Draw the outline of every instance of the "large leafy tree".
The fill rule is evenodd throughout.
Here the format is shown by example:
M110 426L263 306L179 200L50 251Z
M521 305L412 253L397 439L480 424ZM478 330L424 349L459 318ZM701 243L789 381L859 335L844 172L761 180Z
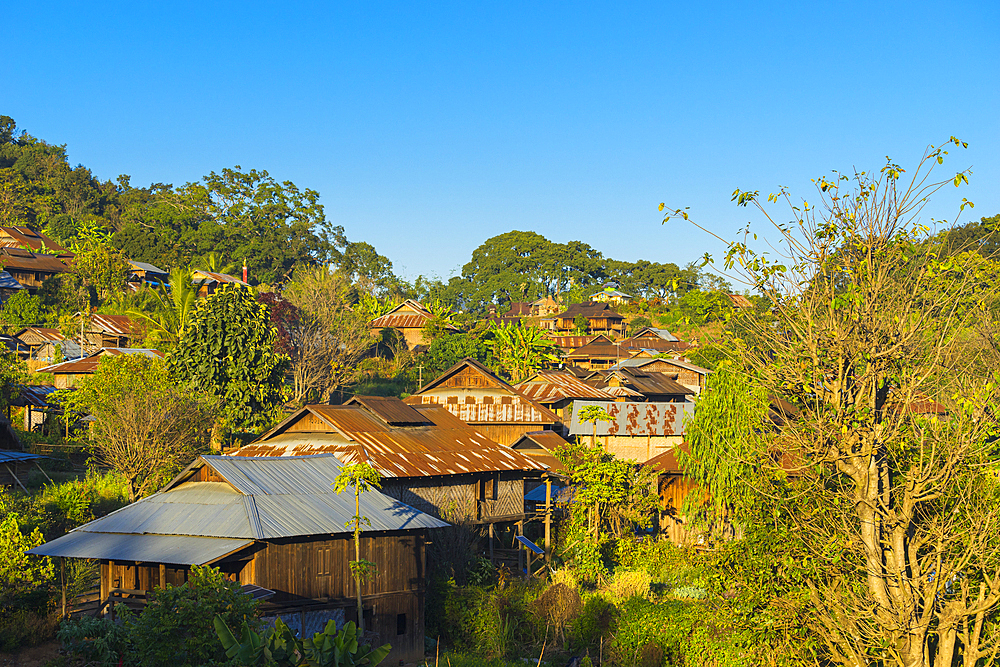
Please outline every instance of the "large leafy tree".
M262 429L276 421L280 416L285 397L283 378L289 359L275 350L277 333L271 324L267 307L256 299L251 290L238 284L232 283L225 285L207 298L199 302L175 349L167 356L172 374L192 390L207 393L221 401L224 426L232 430L253 431Z
M560 350L546 333L536 327L512 323L498 324L494 322L489 331L485 343L491 354L492 367L515 383L522 381L534 371L549 366L559 361Z
M757 254L744 241L730 245L728 265L741 272L772 305L766 312L742 312L730 343L731 355L745 376L766 394L790 399L799 411L774 438L740 435L735 442L750 445L730 455L772 472L777 483L758 486L758 475L732 473L739 467L727 456L717 463L693 450L703 468L698 474L720 500L753 492L770 513L747 518L789 527L787 539L770 544L771 576L805 602L800 619L821 642L823 660L842 665L972 665L996 656L1000 579L1000 485L997 480L997 379L978 370L996 367L996 347L981 333L995 328L995 314L978 295L982 289L977 253L942 255L941 245L929 242L918 217L929 196L946 185L966 183L966 171L938 182L931 175L957 141L929 149L909 178L891 161L879 172L817 178L817 203L794 202L784 189L768 199L789 203L792 222L774 220L756 192L736 191L734 201L755 208L775 226L783 258ZM733 567L733 577L747 585L755 573Z

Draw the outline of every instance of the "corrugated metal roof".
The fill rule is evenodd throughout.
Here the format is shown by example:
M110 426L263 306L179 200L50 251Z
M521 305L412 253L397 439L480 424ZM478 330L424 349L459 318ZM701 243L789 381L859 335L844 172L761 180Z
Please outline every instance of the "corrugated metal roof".
M511 446L516 449L529 448L536 447L552 452L569 442L553 430L542 430L525 433L516 441Z
M152 273L162 275L168 275L168 272L161 269L151 264L143 262L128 260L130 265L134 268L148 273Z
M555 316L560 319L573 319L578 315L582 315L589 319L603 319L624 320L624 317L612 309L608 303L591 301L571 305L563 312Z
M75 531L26 552L35 555L117 560L136 562L163 563L183 566L208 564L254 543L252 540L213 538L170 535L136 534L106 534Z
M200 270L195 270L193 273L193 282L197 283L203 280L207 282L226 283L236 283L248 286L248 284L239 278L228 274L212 272Z
M0 264L6 269L13 269L27 271L35 271L43 273L67 273L71 269L53 255L38 254L14 247L0 247Z
M372 396L355 396L346 404L358 403L387 423L394 426L413 425L424 425L430 423L427 417L403 402L395 398Z
M657 339L669 342L681 342L681 339L671 333L666 329L650 327L645 327L634 333L632 337L627 340L632 340L646 337L645 334L650 333Z
M671 395L679 396L694 395L694 391L674 380L666 374L658 372L646 371L633 367L624 367L612 370L606 374L605 381L610 382L612 378L616 378L631 390L642 396ZM615 387L602 387L610 393L618 394L613 391Z
M66 338L58 329L38 327L28 327L16 333L15 336L25 342L32 345L48 342L56 342L64 340Z
M644 398L644 394L626 387L620 386L608 386L601 388L606 392L617 398L636 398L640 399Z
M42 233L37 232L26 227L0 227L0 245L6 245L11 241L19 246L26 246L30 248L34 251L42 251L43 245L48 252L52 252L58 255L66 255L73 256L67 250L50 237Z
M0 463L34 460L48 458L48 457L32 453L6 450L0 450Z
M100 358L104 356L116 356L126 354L132 354L141 355L153 358L164 358L163 353L157 350L140 348L103 348L84 358L63 362L36 370L41 373L66 374L89 374L95 371L100 362Z
M487 438L440 406L412 406L432 423L424 426L392 426L374 416L361 405L330 406L326 405L305 406L255 442L237 450L234 455L256 457L299 455L310 453L329 453L345 464L367 461L384 477L406 477L437 476L481 472L514 471L541 471L544 467L518 453ZM328 427L303 432L287 430L309 413L318 416Z
M126 316L95 313L89 316L88 331L93 331L113 334L121 336L131 336L136 328L134 322Z
M20 385L20 391L18 397L14 402L13 405L21 406L30 405L37 408L51 407L48 401L49 396L58 389L52 385Z
M279 458L249 458L229 456L206 456L200 457L162 491L77 528L68 535L32 551L39 554L186 564L208 562L259 540L349 533L346 523L355 515L354 494L349 490L337 495L332 484L343 467L333 455ZM381 531L445 527L446 523L372 489L360 496L361 513L371 521L368 530ZM206 466L225 481L193 481L200 469ZM183 555L171 555L170 549L179 550Z
M678 462L676 455L677 450L682 448L687 452L688 445L682 442L681 444L655 456L646 461L643 465L654 469L661 473L676 474L682 474L683 471Z
M583 346L598 338L607 338L602 335L554 335L550 334L549 337L555 344L564 350L572 350Z
M370 321L369 326L373 328L422 328L433 315L417 301L408 299L384 315ZM448 328L455 330L455 327L449 325Z
M580 412L586 406L595 405L604 409L612 418L611 422L597 421L597 435L648 436L664 436L683 435L684 420L694 415L694 402L620 402L574 401L572 422L570 426L570 435L592 435L594 426L588 422L581 422L579 418Z
M7 289L14 290L25 289L8 271L0 271L0 289Z
M585 383L570 372L561 370L548 370L537 372L534 376L517 385L516 390L527 397L545 403L552 403L567 399L607 399L613 397L608 392Z
M710 370L679 359L671 358L632 358L622 360L617 363L608 370L613 370L623 367L634 367L641 368L646 365L661 362L669 365L688 370L704 375L711 374Z

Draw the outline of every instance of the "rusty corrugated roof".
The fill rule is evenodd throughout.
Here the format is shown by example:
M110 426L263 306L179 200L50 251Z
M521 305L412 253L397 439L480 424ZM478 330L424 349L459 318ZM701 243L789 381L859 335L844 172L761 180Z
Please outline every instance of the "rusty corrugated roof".
M14 334L15 337L30 345L41 344L48 342L57 342L67 339L58 329L37 327L28 327Z
M204 280L208 282L227 283L236 283L248 286L248 284L239 278L228 274L199 270L193 270L193 281L197 283L201 280ZM203 277L199 280L199 276Z
M70 268L53 255L37 254L18 247L0 247L0 264L7 270L36 271L42 273L70 273Z
M551 403L567 399L609 399L614 397L607 392L584 382L568 371L562 370L545 370L538 372L532 377L518 384L515 389L523 395L537 401L544 403Z
M394 426L375 416L361 403L341 406L315 405L302 408L255 442L232 453L237 456L281 456L326 453L332 453L344 464L368 462L384 477L413 477L449 475L480 472L515 471L545 471L544 466L507 447L502 446L479 433L440 406L414 406L410 408L426 417L430 424L415 426ZM315 415L327 426L313 428L307 431L297 431L292 428L307 415Z
M89 316L89 331L94 331L113 334L121 336L132 336L135 331L135 323L126 316L95 313Z
M347 404L358 403L390 425L398 426L407 425L425 425L430 422L425 416L405 403L396 398L372 396L354 396Z
M38 369L36 372L42 373L65 374L92 374L100 363L100 358L104 356L114 356L126 354L137 354L146 356L163 358L164 354L158 350L139 348L103 348L85 358L68 361Z
M34 251L40 251L44 248L51 253L64 256L72 257L73 253L68 251L49 236L25 227L0 227L0 245L9 246L25 246Z
M574 401L572 422L570 426L570 435L592 435L595 426L588 422L580 422L580 411L585 407L593 405L604 409L611 418L611 421L596 421L596 435L601 436L667 436L682 435L684 431L684 420L694 415L694 402L622 402Z
M642 396L669 395L682 396L695 395L694 391L674 380L665 373L646 371L638 368L625 366L608 372L605 376L605 381L610 382L613 377L618 379L624 386ZM615 387L601 387L612 394Z

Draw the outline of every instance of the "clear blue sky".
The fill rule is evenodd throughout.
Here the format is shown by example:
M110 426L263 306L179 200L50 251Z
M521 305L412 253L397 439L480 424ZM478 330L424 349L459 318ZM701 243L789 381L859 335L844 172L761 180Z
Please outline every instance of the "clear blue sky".
M570 3L176 2L142 3L17 2L6 5L0 110L36 137L68 145L70 161L87 165L102 179L129 173L135 186L158 182L181 184L227 166L254 167L320 192L330 220L345 227L350 239L372 242L404 276L454 274L484 239L512 229L536 231L555 241L582 240L612 257L685 263L720 246L683 222L661 227L658 202L691 207L691 215L729 239L750 215L729 202L734 187L770 191L780 183L809 198L809 179L833 169L878 168L885 155L912 166L926 145L956 135L971 145L944 165L948 173L972 165L971 187L943 192L927 215L950 219L961 195L977 203L972 218L1000 213L1000 1L959 3Z

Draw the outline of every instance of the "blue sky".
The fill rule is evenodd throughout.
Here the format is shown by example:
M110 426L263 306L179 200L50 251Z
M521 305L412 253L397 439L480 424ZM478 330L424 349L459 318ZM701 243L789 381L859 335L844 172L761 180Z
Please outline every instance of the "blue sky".
M237 163L319 191L329 220L346 228L349 238L373 243L405 277L454 275L485 238L514 229L536 231L555 241L582 240L612 257L686 263L722 247L689 224L660 224L658 202L690 207L692 216L727 239L752 215L729 202L735 187L769 192L780 184L809 199L810 179L833 169L878 168L887 154L905 166L914 165L925 145L956 135L971 145L944 164L945 173L972 166L971 187L946 189L927 210L927 217L951 219L963 195L976 203L971 219L1000 213L1000 3L537 3L118 3L22 2L5 8L5 61L0 82L0 111L35 136L67 145L71 162L86 164L102 179L130 173L134 186L158 182L181 184Z

